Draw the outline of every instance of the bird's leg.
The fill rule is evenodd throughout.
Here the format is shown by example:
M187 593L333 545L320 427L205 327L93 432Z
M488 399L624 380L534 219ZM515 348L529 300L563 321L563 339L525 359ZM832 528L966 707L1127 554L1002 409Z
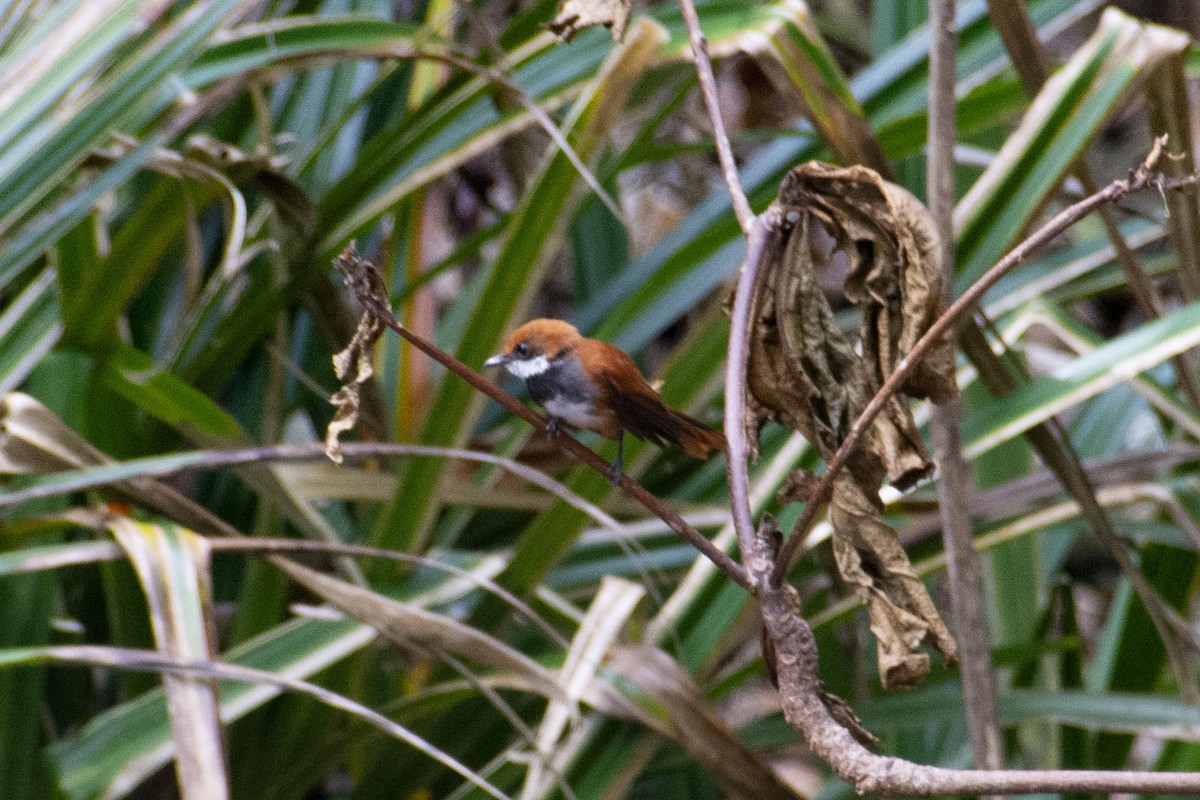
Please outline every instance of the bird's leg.
M616 458L606 471L606 475L612 484L615 485L619 483L622 473L623 447L624 430L621 430L618 437L618 450Z
M561 421L559 418L552 416L548 416L546 423L546 435L547 439L552 439L558 436L561 430Z

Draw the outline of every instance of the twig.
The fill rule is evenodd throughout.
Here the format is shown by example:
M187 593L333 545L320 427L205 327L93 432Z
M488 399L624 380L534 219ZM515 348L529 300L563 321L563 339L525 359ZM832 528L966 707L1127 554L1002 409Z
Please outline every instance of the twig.
M753 550L754 530L749 494L748 450L745 401L747 364L749 359L750 309L754 286L765 249L768 227L760 217L752 220L748 238L746 258L738 282L732 311L725 382L724 428L728 447L726 464L730 490L731 512L741 551L745 554Z
M848 457L888 400L908 378L916 364L961 317L974 306L997 281L1036 251L1100 206L1119 200L1132 192L1148 185L1175 190L1195 185L1200 175L1193 175L1167 181L1152 170L1162 153L1163 142L1157 139L1147 158L1127 179L1114 181L1100 191L1065 209L1014 248L959 297L930 327L886 380L856 420L812 493L804 511L783 547L773 580L777 584L782 581L790 563L815 518L817 508L829 499L834 477L845 467Z
M693 0L680 0L681 11L688 31L701 92L712 126L717 153L725 181L730 193L733 210L744 235L750 236L754 226L755 216L740 182L730 143L720 111L716 84L708 53L707 45Z
M1027 94L1031 99L1037 96L1051 74L1050 60L1026 6L1021 0L987 0L988 12ZM1163 302L1153 282L1148 276L1137 254L1121 233L1111 208L1101 207L1097 213L1115 252L1115 258L1125 275L1127 284L1140 310L1150 319L1159 319L1163 312ZM1195 405L1200 405L1200 384L1194 364L1186 353L1171 358L1180 387ZM1094 193L1098 188L1086 159L1081 157L1072 166L1071 170L1079 181L1085 195ZM1184 294L1189 301L1196 298L1189 296L1186 270L1181 269Z
M987 625L982 606L979 556L973 547L969 497L975 483L972 471L962 452L961 438L962 402L956 397L934 408L931 424L940 477L937 486L943 538L949 573L949 591L960 658L965 716L974 765L976 769L999 769L1003 767L1003 746ZM951 303L954 274L954 149L956 134L955 53L957 38L954 0L930 0L929 113L928 117L927 204L940 240L943 300Z
M749 315L753 284L765 249L768 227L762 218L755 216L740 180L719 106L718 94L705 39L693 0L678 0L688 33L700 88L713 130L715 146L735 215L747 240L747 252L734 298L726 369L724 427L728 447L727 468L731 502L731 514L743 561L754 552L755 534L749 498L748 453L745 404L746 370L749 353ZM753 594L758 591L747 583Z
M546 420L511 395L453 356L404 326L395 318L385 296L371 287L379 288L381 283L376 266L359 258L350 247L335 263L365 312L396 332L415 347L463 379L475 389L494 400L542 432L546 432ZM663 502L623 473L617 484L631 497L665 522L671 529L684 538L738 584L749 590L751 586L746 570ZM553 440L563 450L602 474L608 475L609 464L600 456L573 437L560 432Z
M727 470L731 499L731 512L743 559L752 551L754 529L749 498L748 447L745 419L746 364L749 352L749 311L753 285L765 247L767 227L753 212L739 177L731 146L720 111L718 94L705 39L693 0L680 0L681 11L688 33L701 92L712 127L717 154L736 218L747 240L747 253L734 299L726 369L724 427L728 445Z

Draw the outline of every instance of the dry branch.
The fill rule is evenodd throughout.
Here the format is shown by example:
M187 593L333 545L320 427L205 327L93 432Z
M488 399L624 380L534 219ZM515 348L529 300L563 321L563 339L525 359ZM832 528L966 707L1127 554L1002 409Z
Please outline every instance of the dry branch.
M961 449L962 401L956 397L935 406L930 426L939 468L938 493L943 542L948 566L950 599L959 653L965 716L975 769L1001 769L1004 763L1004 750L987 623L983 608L980 557L974 548L969 503L975 476ZM930 0L929 110L926 183L928 208L940 241L944 302L948 305L953 301L954 255L954 151L956 132L955 68L957 41L954 0Z

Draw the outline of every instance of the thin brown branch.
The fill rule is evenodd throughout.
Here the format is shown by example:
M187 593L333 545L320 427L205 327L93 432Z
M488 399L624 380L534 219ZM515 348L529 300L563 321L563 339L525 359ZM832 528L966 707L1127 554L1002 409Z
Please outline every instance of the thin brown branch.
M753 550L754 528L749 497L747 419L745 402L747 365L749 360L750 310L754 287L765 249L768 225L760 218L753 218L749 233L746 258L738 281L732 309L725 383L724 429L728 445L727 468L731 505L731 512L741 551L743 555Z
M427 355L464 380L475 389L495 401L542 432L547 432L546 420L511 395L453 356L418 334L406 328L396 319L381 289L376 266L359 258L350 248L334 261L364 310ZM745 588L751 588L746 570L663 502L623 473L616 484L627 494L660 519L708 558L734 581ZM601 474L608 475L609 464L599 455L573 437L560 432L553 440L563 450Z
M957 397L934 408L931 425L939 472L938 491L943 540L949 572L949 588L960 666L966 722L975 769L1000 769L1003 765L1003 745L987 624L981 602L980 557L973 547L969 500L974 484L973 472L962 451L960 431L962 416L962 401ZM927 168L927 204L940 239L943 298L950 304L954 277L954 149L956 133L955 62L956 37L954 0L930 0L930 73Z
M813 492L806 507L783 548L774 579L777 584L781 582L791 561L812 524L819 506L829 499L834 477L844 468L851 453L888 400L908 378L916 364L960 318L966 314L999 279L1071 226L1101 206L1120 200L1132 192L1150 185L1165 191L1195 186L1200 174L1165 181L1153 169L1162 153L1163 141L1157 140L1145 161L1125 179L1114 181L1100 191L1065 209L1015 247L957 299L931 326L887 379L854 423Z
M718 157L726 184L730 193L733 210L744 235L749 237L753 229L755 217L744 190L741 185L731 146L720 111L717 89L705 39L693 0L680 0L680 6L689 37L702 96L713 128L714 139Z
M1059 476L1061 484L1075 499L1095 535L1116 560L1121 571L1141 599L1163 643L1183 694L1194 703L1200 703L1200 694L1194 683L1191 652L1200 648L1193 626L1183 623L1175 609L1152 587L1137 567L1100 503L1061 424L1055 417L1025 433L1042 460ZM1020 0L988 0L989 13L1029 97L1037 96L1050 76L1050 62L1026 7ZM1150 320L1162 315L1162 303L1154 284L1147 276L1139 258L1119 230L1112 208L1102 205L1096 210L1137 304ZM1171 358L1179 387L1195 404L1200 401L1200 380L1197 376L1194 353L1182 353ZM980 377L992 393L1007 393L1016 388L1005 369L985 370L977 357L972 358L980 368ZM964 331L961 338L965 351L987 358L992 354L979 331ZM1098 191L1087 161L1081 158L1071 167L1087 195ZM1152 122L1161 81L1155 78L1173 69L1170 58L1151 75L1148 85ZM1187 256L1181 256L1181 286L1188 301L1196 299L1188 290L1197 288L1189 278ZM1171 130L1181 138L1172 140L1173 148L1190 141L1187 125ZM1172 162L1164 167L1169 171L1173 167L1184 175L1195 168ZM1167 128L1155 126L1156 131L1166 132Z
M1023 0L987 0L989 14L1028 96L1032 99L1039 93L1051 74L1051 63L1027 8ZM1140 310L1150 319L1161 318L1163 311L1163 302L1153 282L1147 274L1139 258L1121 233L1112 209L1102 206L1098 211L1098 216L1114 248L1117 262L1125 275L1127 284ZM1195 404L1200 404L1200 379L1197 375L1194 362L1187 354L1178 354L1171 359L1180 387ZM1098 187L1085 159L1081 158L1070 168L1078 179L1086 196L1095 193ZM1181 270L1185 295L1189 284L1185 270Z

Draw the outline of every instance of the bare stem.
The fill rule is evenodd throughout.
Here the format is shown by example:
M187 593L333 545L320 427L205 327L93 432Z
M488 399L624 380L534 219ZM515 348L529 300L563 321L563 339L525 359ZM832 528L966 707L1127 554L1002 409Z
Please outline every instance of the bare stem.
M746 258L738 282L732 311L725 384L724 430L728 445L727 468L731 499L731 511L742 554L752 551L754 539L754 528L749 497L748 450L745 407L747 362L749 357L750 309L753 291L765 248L768 227L761 218L753 218L749 234Z
M755 217L740 181L732 150L720 110L716 84L709 57L707 45L693 0L680 0L680 5L689 36L702 95L713 129L714 141L724 178L731 196L732 207L745 236L750 237L754 225Z
M1196 185L1199 175L1164 181L1153 169L1162 153L1163 141L1157 140L1143 163L1126 179L1114 181L1098 192L1065 209L1014 248L959 297L930 327L887 379L856 420L812 493L804 511L782 549L773 581L780 582L814 520L818 507L827 501L831 493L833 480L845 466L851 452L890 398L908 378L915 366L951 327L974 306L997 281L1031 255L1064 231L1102 205L1118 201L1134 191L1151 185L1168 191Z
M976 769L998 769L1003 767L1003 746L987 625L981 604L980 557L973 547L969 500L974 484L973 472L962 451L960 431L962 415L962 401L957 397L935 408L931 425L940 476L937 486L949 575L949 590L960 659L966 722ZM953 151L956 134L955 55L957 37L954 0L930 0L930 74L927 165L927 203L940 240L943 297L948 304L951 299L954 273L954 168Z

